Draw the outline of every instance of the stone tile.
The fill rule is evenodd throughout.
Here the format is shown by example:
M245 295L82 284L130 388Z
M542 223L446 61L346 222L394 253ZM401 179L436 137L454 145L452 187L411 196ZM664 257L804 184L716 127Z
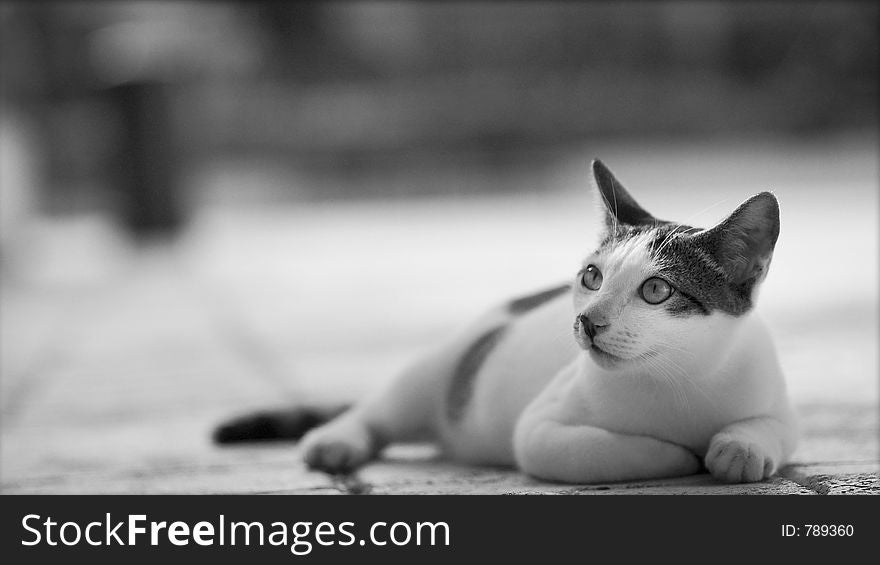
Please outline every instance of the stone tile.
M743 484L728 484L717 481L708 474L701 474L662 482L645 484L635 483L591 486L577 491L577 494L593 494L616 495L636 494L641 495L816 495L816 493L792 481L777 476L763 482Z
M567 494L590 495L625 494L745 494L816 494L811 490L783 477L775 477L765 482L741 485L732 485L719 482L707 474L670 479L589 485L569 485L540 482L511 469L469 467L438 459L434 450L425 446L399 446L389 450L386 457L366 467L358 473L358 478L374 494Z
M867 462L854 462L830 463L811 465L791 465L782 471L783 476L820 494L857 494L880 495L880 476L878 472L880 465L876 460Z
M4 476L0 489L5 494L24 493L82 494L86 493L179 494L244 493L340 493L338 486L325 474L308 471L301 462L295 449L288 444L278 444L225 449L213 447L205 441L202 448L194 451L169 449L163 450L155 445L148 446L144 453L136 454L128 462L120 459L98 461L94 464L84 464L78 468L67 464L56 462L50 466L50 471L31 476L20 474L14 477ZM86 458L89 463L96 462L94 455ZM161 458L156 453L165 453Z

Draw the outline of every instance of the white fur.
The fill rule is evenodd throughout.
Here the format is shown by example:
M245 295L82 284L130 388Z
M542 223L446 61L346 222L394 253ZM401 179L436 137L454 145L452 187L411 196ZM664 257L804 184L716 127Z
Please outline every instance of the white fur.
M756 312L735 317L722 313L675 317L641 299L638 290L644 280L657 273L647 251L651 233L611 247L611 251L586 258L603 272L604 280L599 291L584 290L575 280L573 295L559 297L517 319L480 369L464 418L450 423L445 408L446 392L457 361L477 336L510 317L501 309L490 312L467 331L412 368L390 386L333 421L305 436L303 449L306 460L319 467L356 466L369 460L387 442L434 438L452 458L470 463L515 465L527 473L548 480L583 483L675 476L698 472L701 460L715 477L734 482L761 480L771 475L788 459L795 445L796 432L772 338ZM595 344L622 359L613 362L588 351L591 341L582 334L573 337L572 322L584 311L599 312L608 321L608 330L596 336Z

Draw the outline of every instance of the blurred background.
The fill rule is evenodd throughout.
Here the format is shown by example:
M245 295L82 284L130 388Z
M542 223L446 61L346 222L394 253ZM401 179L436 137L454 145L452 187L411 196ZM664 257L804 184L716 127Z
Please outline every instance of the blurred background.
M0 378L2 386L2 478L7 487L36 476L59 490L78 474L214 460L207 438L218 418L268 403L357 398L485 308L507 298L569 277L595 242L598 225L588 179L589 161L599 156L655 216L709 226L757 191L773 190L782 202L782 235L761 302L776 334L795 401L804 414L834 402L876 429L878 222L878 6L868 2L397 3L393 2L3 2L0 7ZM837 444L831 439L798 452L801 458L832 457ZM854 439L876 452L874 435Z

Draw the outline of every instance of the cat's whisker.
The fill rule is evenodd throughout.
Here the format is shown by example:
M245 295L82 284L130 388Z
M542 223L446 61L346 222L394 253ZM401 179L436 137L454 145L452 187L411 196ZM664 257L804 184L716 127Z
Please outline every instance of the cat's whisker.
M723 198L697 212L691 215L686 218L680 223L685 224L689 224L690 221L715 207L728 201L730 199Z
M683 377L689 377L689 371L683 367L673 359L668 357L662 357L663 361L668 364L673 366L673 367L678 369Z
M672 237L676 232L670 230L664 237L659 246L654 249L654 255L659 255L663 249L668 243Z
M671 391L673 396L673 401L675 405L686 410L689 408L686 396L678 385L677 380L667 367L663 366L659 357L650 358L649 365L655 373Z
M663 250L667 246L673 241L678 234L679 233L671 230L664 238L659 247L655 251L655 255L659 255Z
M655 337L654 340L656 344L672 349L683 352L692 353L693 351L689 348L683 347L682 345L675 342Z
M675 398L676 402L682 406L685 410L690 411L690 398L684 388L683 384L694 381L690 377L689 371L668 357L658 356L651 356L649 365L664 377L664 382L668 384Z
M673 359L668 357L663 357L663 362L674 366L680 370L682 378L679 380L679 384L688 386L693 390L701 395L711 405L713 409L717 406L717 399L709 394L699 379L690 378L690 373Z
M686 381L691 387L702 395L709 403L713 409L717 408L717 398L710 395L701 382L697 379L687 379Z
M674 352L684 354L692 358L696 357L696 352L686 348L684 348L670 342L665 342L661 340L656 340L655 343L656 345Z
M678 231L673 230L668 233L661 242L659 246L654 249L654 254L658 255L669 245L678 238L679 235L689 233L691 229ZM715 207L726 202L729 199L722 199L687 217L681 224L688 224L693 219L701 215Z
M690 413L690 399L681 383L689 381L687 371L679 367L681 374L676 378L672 379L674 382L673 386L677 393L681 398L686 411ZM667 362L670 360L658 357L658 361L662 359ZM672 372L672 369L667 368L668 371Z

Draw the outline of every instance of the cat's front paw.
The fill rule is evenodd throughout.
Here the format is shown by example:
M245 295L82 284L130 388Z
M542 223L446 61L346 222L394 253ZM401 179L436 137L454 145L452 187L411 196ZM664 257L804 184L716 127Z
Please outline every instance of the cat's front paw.
M309 432L303 439L301 446L303 460L309 468L333 474L339 474L351 472L361 466L372 458L375 452L369 432L364 427L347 422L333 422Z
M744 440L723 433L715 436L710 443L705 459L705 464L710 473L717 479L731 483L754 482L763 480L771 476L776 469L776 463L763 447L758 444Z

